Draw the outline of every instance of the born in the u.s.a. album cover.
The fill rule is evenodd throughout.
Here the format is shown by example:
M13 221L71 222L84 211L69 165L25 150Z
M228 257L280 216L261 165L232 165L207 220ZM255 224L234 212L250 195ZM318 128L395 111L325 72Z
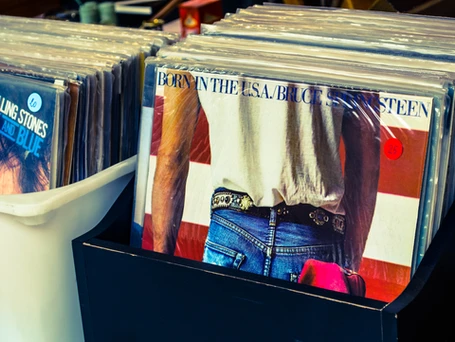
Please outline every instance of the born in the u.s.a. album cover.
M242 76L211 71L182 70L148 64L147 69L140 143L132 240L133 245L159 252L262 275L390 302L401 293L410 280L416 230L422 202L421 198L433 105L432 97L318 86L275 79ZM405 169L406 177L397 177Z

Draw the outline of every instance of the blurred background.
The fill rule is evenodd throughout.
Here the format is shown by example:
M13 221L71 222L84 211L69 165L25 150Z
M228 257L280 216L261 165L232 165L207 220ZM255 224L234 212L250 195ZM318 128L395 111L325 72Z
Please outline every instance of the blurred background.
M140 27L146 21L150 22L154 19L161 19L164 23L176 20L179 16L179 6L187 1L176 0L166 1L161 0L147 1L138 0L116 1L52 0L14 0L0 0L0 14L29 17L34 17L38 16L60 20L81 21L80 14L84 8L94 4L105 5L111 4L116 16L115 25L131 27ZM315 6L323 6L405 12L430 15L455 17L455 1L451 0L269 0L268 2ZM253 0L220 0L223 14L235 12L236 8L244 8L256 4L261 4L265 1Z

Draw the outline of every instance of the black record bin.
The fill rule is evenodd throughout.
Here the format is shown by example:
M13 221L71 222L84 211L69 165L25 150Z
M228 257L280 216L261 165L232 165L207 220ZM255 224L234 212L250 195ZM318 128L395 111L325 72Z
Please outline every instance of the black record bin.
M333 341L365 342L420 341L455 341L454 293L455 289L455 206L450 210L408 287L394 302L388 303L345 295L311 287L272 279L264 281L262 277L179 258L130 247L129 242L133 197L133 179L100 223L89 232L73 241L73 249L84 332L86 342L119 341L125 342L142 341Z

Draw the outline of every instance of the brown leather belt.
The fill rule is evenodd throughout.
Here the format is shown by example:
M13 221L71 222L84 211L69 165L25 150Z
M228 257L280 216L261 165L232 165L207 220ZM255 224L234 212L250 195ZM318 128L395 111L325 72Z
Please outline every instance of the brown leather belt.
M292 206L288 206L283 202L273 207L255 207L253 201L248 194L224 190L223 191L215 192L212 197L211 206L212 210L223 209L229 209L264 218L270 218L270 212L272 208L276 209L276 213L280 220L282 221L306 225L318 228L331 228L338 233L344 234L345 228L345 218L343 215L333 214L321 208L315 207L309 204L300 204Z

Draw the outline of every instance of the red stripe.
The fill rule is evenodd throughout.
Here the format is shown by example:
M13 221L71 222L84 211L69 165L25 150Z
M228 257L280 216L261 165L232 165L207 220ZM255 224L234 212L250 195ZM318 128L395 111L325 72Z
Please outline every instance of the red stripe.
M175 255L181 257L190 259L198 261L202 261L203 254L204 250L204 245L208 232L208 228L209 227L190 223L182 222L180 227Z
M163 108L164 100L162 96L156 96L155 99L155 104L153 120L152 134L151 151L151 155L157 155L158 148L161 140L161 130L162 124Z
M210 164L211 159L211 155L209 138L209 134L208 121L205 113L201 108L199 112L198 118L198 122L196 127L192 143L190 155L190 161L200 163L206 164Z
M148 250L153 250L153 239L152 234L148 233L152 231L152 222L151 215L149 214L145 214L144 219L143 231L142 244L142 248Z
M388 302L395 300L403 291L410 281L410 267L390 263L371 259L363 258L359 272L360 275L365 279L366 285L366 297Z
M379 192L399 195L416 198L420 198L421 190L421 186L424 170L426 154L426 146L428 142L428 132L413 130L411 133L409 130L389 127L391 134L383 128L381 130L381 160L380 169ZM400 158L396 160L392 160L387 157L384 151L384 145L389 138L395 138L401 141L403 148L403 152Z
M208 227L206 226L183 222L182 222L180 227L175 254L173 255L198 261L202 261L205 240L208 232ZM153 250L153 238L149 232L153 230L151 229L152 223L152 219L150 214L146 214L144 220L144 225L142 245L142 249Z
M378 188L378 192L383 193L415 198L420 198L426 152L426 148L428 137L428 132L413 130L414 131L392 127L381 127L381 133L380 156L380 171ZM387 140L391 138L396 138L403 144L403 152L400 158L392 160L387 157L384 149ZM341 141L340 148L341 161L343 166L345 161L345 147L343 141Z
M192 142L192 145L190 155L190 161L205 164L210 164L211 159L209 137L208 122L205 114L201 107L198 117L198 121ZM161 130L163 111L163 96L155 96L155 104L153 124L151 148L151 155L157 155L157 153L161 138Z

